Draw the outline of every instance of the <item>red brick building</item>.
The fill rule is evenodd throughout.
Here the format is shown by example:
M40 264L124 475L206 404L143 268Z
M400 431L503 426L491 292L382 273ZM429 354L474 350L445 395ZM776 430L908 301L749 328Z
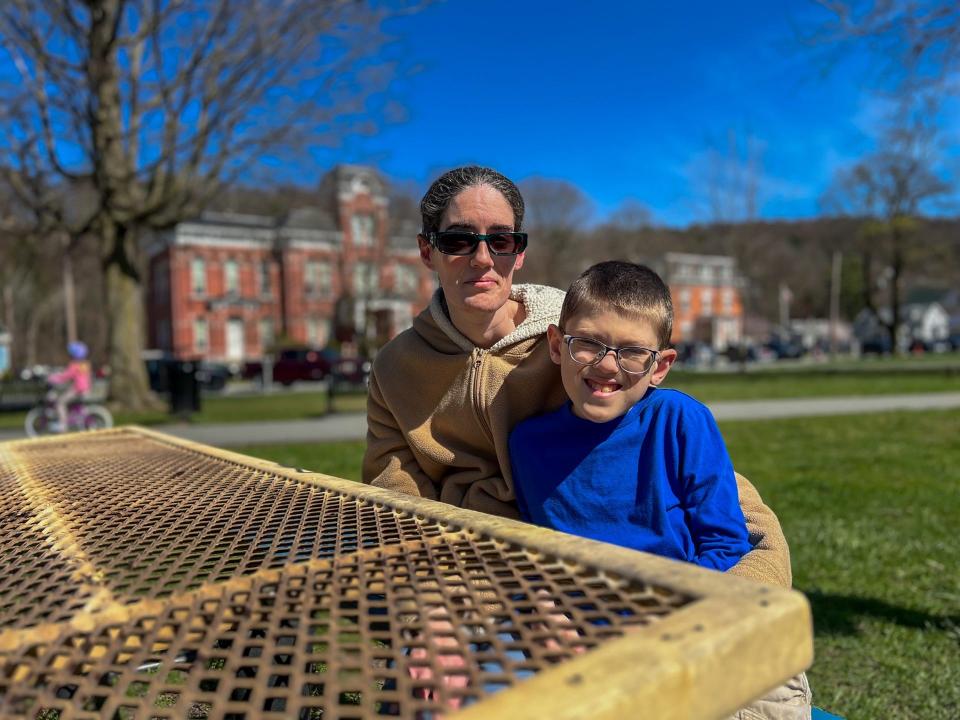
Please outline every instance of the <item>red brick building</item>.
M427 304L436 282L417 254L416 225L390 222L385 184L373 169L356 166L338 166L321 182L324 206L296 210L281 218L253 215L208 213L154 236L148 248L148 346L179 357L231 361L261 358L277 339L321 347L336 339L377 346L411 324L414 314Z
M674 311L674 319L672 343L703 342L719 352L740 343L743 336L743 308L741 291L744 281L737 271L735 259L731 257L683 253L666 253L661 264L661 275L670 287Z

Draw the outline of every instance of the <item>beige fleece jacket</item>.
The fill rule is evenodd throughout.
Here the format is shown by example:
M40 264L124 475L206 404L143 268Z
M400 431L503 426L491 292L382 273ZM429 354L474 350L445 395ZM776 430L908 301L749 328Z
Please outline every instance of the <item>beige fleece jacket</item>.
M507 441L510 430L523 419L558 408L566 399L558 370L550 359L546 339L546 326L558 320L564 293L554 288L534 285L515 285L511 297L524 305L527 318L510 334L489 348L478 348L452 325L445 308L441 289L436 292L429 307L415 319L413 326L383 347L374 361L369 387L367 447L363 463L363 480L376 486L438 500L458 506L513 518L519 517L511 480ZM738 475L740 501L754 548L729 572L759 581L791 586L789 554L778 520L748 481Z

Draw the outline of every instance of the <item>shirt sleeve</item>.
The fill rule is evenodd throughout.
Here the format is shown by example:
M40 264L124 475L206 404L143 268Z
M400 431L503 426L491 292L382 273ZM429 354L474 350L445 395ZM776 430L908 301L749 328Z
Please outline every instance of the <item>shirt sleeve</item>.
M685 408L680 419L680 482L685 518L696 549L696 565L723 571L735 565L751 548L743 513L740 507L733 467L718 427L709 411L702 404Z
M422 470L399 425L383 398L375 372L370 378L367 408L367 444L362 467L362 478L364 482L375 486L432 499L438 499L438 488L429 476Z

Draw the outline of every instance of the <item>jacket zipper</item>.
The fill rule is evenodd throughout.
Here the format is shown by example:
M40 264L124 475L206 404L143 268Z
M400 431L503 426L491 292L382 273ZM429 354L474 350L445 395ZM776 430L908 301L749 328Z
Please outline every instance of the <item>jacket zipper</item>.
M483 403L483 398L481 378L481 367L483 363L483 357L486 351L480 348L474 349L474 355L472 373L473 401L474 411L479 425L490 435L490 430L485 411L486 409Z

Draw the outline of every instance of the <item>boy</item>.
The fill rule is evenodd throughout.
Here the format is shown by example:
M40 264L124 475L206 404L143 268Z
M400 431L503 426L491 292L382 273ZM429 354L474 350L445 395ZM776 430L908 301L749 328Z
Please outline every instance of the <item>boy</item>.
M553 412L520 422L511 433L509 443L514 486L522 516L527 521L582 536L686 561L722 571L733 567L750 548L732 464L712 415L701 403L678 391L659 388L678 354L668 347L672 330L672 305L669 290L657 274L645 266L611 260L590 267L573 283L564 300L558 325L548 326L549 355L559 367L569 403ZM808 720L811 715L811 693L803 672L729 719Z
M578 535L681 560L722 571L734 566L751 548L739 503L733 467L714 419L704 405L676 390L658 390L678 354L668 347L672 328L672 306L669 290L656 273L641 265L612 261L592 266L573 283L564 300L559 323L547 328L551 359L560 366L562 381L570 401L558 410L520 423L509 436L514 485L522 515L530 522Z

